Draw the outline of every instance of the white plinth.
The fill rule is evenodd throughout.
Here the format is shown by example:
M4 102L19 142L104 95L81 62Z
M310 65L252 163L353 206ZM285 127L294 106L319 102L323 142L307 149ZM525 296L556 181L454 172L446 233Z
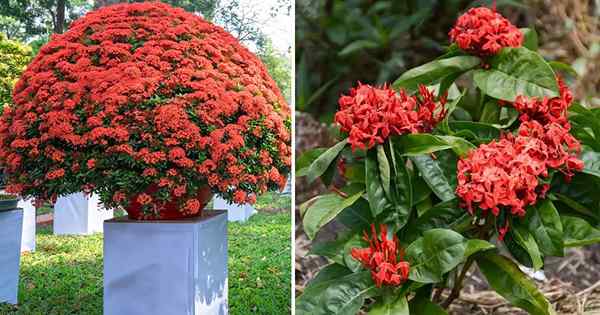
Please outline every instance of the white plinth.
M0 303L5 302L13 304L17 304L20 261L20 254L22 230L23 218L23 213L22 208L8 211L0 211Z
M24 200L20 199L18 203L18 207L23 209L23 225L21 243L21 252L31 252L35 251L36 243L36 209L31 201L32 200Z
M225 211L204 211L203 217L176 221L134 221L124 217L108 220L104 224L104 315L215 315L228 314L227 245L227 221Z
M58 198L54 206L53 229L55 235L88 235L94 233L103 231L103 221L113 218L113 211L104 209L100 204L98 194L87 195L81 192Z
M213 209L226 209L228 214L228 221L235 222L244 222L248 220L252 215L256 213L256 210L249 204L240 205L229 203L225 200L216 196L215 196L213 200Z

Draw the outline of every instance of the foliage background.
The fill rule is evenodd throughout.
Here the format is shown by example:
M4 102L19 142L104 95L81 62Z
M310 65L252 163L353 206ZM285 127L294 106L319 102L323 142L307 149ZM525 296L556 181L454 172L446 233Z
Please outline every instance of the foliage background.
M447 34L458 15L470 7L484 5L492 6L492 1L449 0L444 1L432 0L375 0L297 0L296 5L296 109L308 112L321 121L330 122L337 105L337 98L358 81L373 84L382 84L393 80L408 69L439 56L449 43ZM585 100L587 104L600 106L598 91L600 84L599 62L600 58L600 5L598 1L568 0L555 1L545 0L497 0L497 9L519 27L534 27L540 34L541 52L547 59L572 64L578 74L578 78L571 78L571 86L575 88L576 98Z

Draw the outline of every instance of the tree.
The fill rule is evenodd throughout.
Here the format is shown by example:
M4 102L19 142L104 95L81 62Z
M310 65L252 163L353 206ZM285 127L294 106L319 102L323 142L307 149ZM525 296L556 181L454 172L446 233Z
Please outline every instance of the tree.
M257 54L267 68L270 75L274 79L285 98L288 102L291 101L291 56L278 51L273 47L271 40L267 39L259 47Z
M8 103L12 103L12 92L14 85L25 68L31 59L32 55L30 47L19 42L7 39L4 35L0 33L0 106L3 106Z

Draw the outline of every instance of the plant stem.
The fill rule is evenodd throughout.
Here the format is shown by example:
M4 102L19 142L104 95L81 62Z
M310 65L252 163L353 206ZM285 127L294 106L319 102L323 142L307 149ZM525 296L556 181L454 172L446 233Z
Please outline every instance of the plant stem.
M468 258L463 267L460 274L456 280L454 284L451 292L447 299L440 305L445 309L447 309L455 299L459 297L460 293L460 291L462 288L462 283L464 279L474 260L472 256Z

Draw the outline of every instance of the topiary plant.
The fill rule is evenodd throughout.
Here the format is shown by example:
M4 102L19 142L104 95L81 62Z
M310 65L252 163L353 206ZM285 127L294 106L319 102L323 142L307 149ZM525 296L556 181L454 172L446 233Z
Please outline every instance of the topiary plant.
M98 193L103 204L109 208L124 207L133 218L164 219L198 215L213 192L234 203L254 203L257 194L284 187L291 163L290 109L260 60L227 32L197 16L158 2L112 5L89 13L72 24L67 32L52 37L28 67L15 87L14 106L8 107L0 120L0 163L7 168L7 191L43 200L54 200L58 196L81 191Z
M600 182L600 111L586 108L575 102L569 89L558 76L557 70L569 66L544 60L537 52L537 36L532 29L518 29L493 9L481 7L471 9L459 18L449 35L453 43L443 56L405 73L389 87L359 86L340 98L335 120L343 139L331 148L311 150L298 160L297 175L312 181L319 178L331 188L331 193L317 196L300 206L304 230L313 239L322 227L335 219L345 227L334 241L312 243L312 254L326 256L331 262L308 285L296 304L296 314L355 314L362 308L373 314L446 314L445 309L458 297L467 272L475 262L492 288L514 305L532 314L554 314L553 307L516 263L540 270L548 256L563 256L565 248L600 242L600 215L598 211ZM344 185L332 186L331 179L336 176L344 178Z

